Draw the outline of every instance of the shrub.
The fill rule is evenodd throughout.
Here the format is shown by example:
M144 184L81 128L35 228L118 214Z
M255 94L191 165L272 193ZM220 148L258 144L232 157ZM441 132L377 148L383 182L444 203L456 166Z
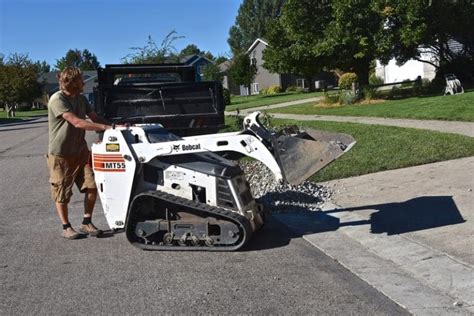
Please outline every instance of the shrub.
M372 86L366 86L362 89L362 93L365 99L368 100L374 99L378 97L378 95L377 88Z
M259 116L259 120L265 127L270 128L270 129L274 127L274 118L271 114L266 111L262 111L262 112Z
M388 98L392 99L396 99L409 97L414 95L414 90L412 89L404 88L400 88L394 85L388 95Z
M352 88L352 84L355 83L357 84L358 80L358 76L354 73L350 73L350 72L342 75L339 79L339 88L345 90L349 90Z
M329 94L328 92L324 92L324 98L323 102L326 104L334 104L339 103L340 99L340 97L339 93L337 94Z
M346 105L349 105L354 103L358 101L360 97L359 93L358 92L354 93L350 90L346 90L348 91L342 91L340 97L339 96L340 102L341 102Z
M230 105L231 103L231 97L229 89L225 88L223 88L223 92L224 104L226 105Z
M234 116L234 123L233 121L234 127L235 129L240 130L242 129L242 126L244 126L244 117L239 115L235 115L237 116ZM237 111L238 112L239 112L238 108Z
M289 86L286 88L286 92L293 92L297 91L297 87L295 86Z
M276 85L273 85L269 87L266 90L266 94L271 95L275 94L280 93L282 92L282 88L280 86Z
M21 103L17 105L16 110L19 111L30 111L32 108L32 104L30 103Z
M406 88L413 87L413 83L408 79L404 79L406 80L403 80L400 86L402 87L400 88Z
M384 84L384 80L382 78L378 77L374 74L373 74L369 76L369 84L371 85L375 85L375 86Z

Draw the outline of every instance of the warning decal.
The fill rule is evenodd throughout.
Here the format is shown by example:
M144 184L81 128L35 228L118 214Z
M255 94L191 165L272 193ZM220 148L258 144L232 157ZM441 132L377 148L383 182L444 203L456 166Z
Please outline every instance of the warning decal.
M93 157L94 171L107 172L125 172L126 170L125 159L119 154L94 154Z

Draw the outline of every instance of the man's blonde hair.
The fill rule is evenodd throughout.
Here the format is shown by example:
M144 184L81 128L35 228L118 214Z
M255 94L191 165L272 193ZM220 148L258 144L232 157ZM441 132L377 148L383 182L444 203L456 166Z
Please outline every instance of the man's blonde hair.
M75 91L77 89L76 84L76 80L80 78L81 80L82 78L82 73L80 69L75 67L66 67L63 71L58 74L57 76L59 83L60 89L64 91L64 90L69 91Z

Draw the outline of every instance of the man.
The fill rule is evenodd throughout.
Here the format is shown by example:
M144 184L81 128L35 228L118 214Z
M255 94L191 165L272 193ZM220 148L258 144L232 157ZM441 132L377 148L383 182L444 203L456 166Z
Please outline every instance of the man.
M72 228L68 218L68 204L72 195L72 187L75 182L81 193L85 193L84 204L84 218L79 230L83 233L93 236L98 236L103 233L92 224L91 219L97 195L97 190L91 165L90 154L85 138L85 131L103 131L111 127L108 122L98 116L91 108L86 98L82 95L84 84L81 71L76 68L68 67L58 75L60 90L51 96L48 107L49 142L48 151L48 163L52 197L55 202L56 209L63 227L62 236L67 239L77 239L80 235ZM86 120L86 114L91 121Z

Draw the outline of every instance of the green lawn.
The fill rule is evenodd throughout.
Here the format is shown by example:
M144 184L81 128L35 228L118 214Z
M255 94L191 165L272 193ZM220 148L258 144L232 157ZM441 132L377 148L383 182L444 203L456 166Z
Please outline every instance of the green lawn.
M233 111L237 109L243 109L268 105L281 103L285 102L322 96L322 92L313 92L309 93L301 92L299 93L295 92L282 93L273 95L265 95L241 96L233 96L231 99L231 104L226 106L226 111Z
M269 110L269 112L280 113L305 114L328 115L376 117L397 118L422 119L460 121L474 121L474 91L470 91L462 94L450 96L413 97L400 100L387 100L384 102L373 104L363 104L329 107L322 107L314 102L310 103Z
M465 136L414 129L350 123L326 122L300 122L288 120L274 120L275 124L302 125L311 128L350 134L356 139L357 144L347 153L310 178L311 181L318 182L361 175L375 172L400 168L453 159L470 156L474 156L474 138ZM226 122L230 129L235 129L235 118L229 117Z
M33 118L33 117L47 115L47 109L43 109L41 110L21 111L17 111L16 113L16 117L14 118L7 118L7 114L5 110L0 110L0 124L11 123L22 121L26 119Z

